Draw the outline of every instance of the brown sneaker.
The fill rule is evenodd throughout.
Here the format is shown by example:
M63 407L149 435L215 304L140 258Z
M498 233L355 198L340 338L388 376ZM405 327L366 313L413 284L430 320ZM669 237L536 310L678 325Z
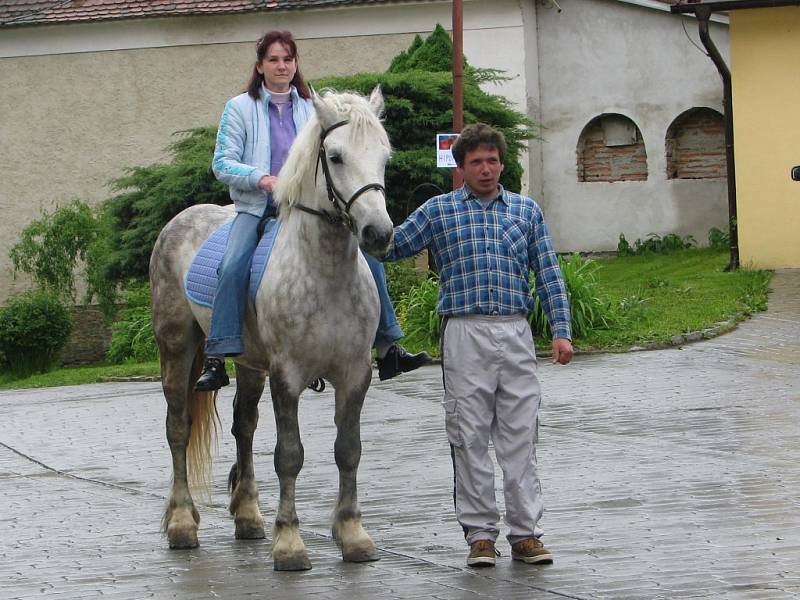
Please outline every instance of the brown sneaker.
M539 539L535 538L526 538L512 545L512 559L520 561L530 564L552 564L553 560L552 554L547 550Z
M470 552L467 558L467 566L480 567L494 566L496 556L499 555L495 547L495 543L490 540L477 540L470 545Z

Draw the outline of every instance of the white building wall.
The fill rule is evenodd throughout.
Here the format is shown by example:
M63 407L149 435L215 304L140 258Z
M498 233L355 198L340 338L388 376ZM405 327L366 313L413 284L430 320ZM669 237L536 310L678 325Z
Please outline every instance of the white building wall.
M690 43L687 34L699 45L696 20L633 4L608 0L559 0L560 12L546 2L538 5L540 95L544 129L542 204L558 251L615 250L620 232L630 241L651 233L691 235L704 244L710 227L724 227L727 219L726 180L668 180L666 176L665 136L671 121L688 108L704 105L722 112L722 81L712 62ZM648 157L648 180L638 182L578 183L576 148L581 131L590 120L603 113L620 113L632 119L640 128ZM727 60L728 44L727 24L711 23L711 36Z

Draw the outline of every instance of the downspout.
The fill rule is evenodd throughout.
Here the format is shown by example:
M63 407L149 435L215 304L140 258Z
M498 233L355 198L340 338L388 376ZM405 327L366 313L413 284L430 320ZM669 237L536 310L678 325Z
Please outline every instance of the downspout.
M452 60L453 88L453 133L460 133L463 128L463 0L453 0L452 13L453 49ZM452 185L454 190L462 187L463 181L458 169L453 169L452 178Z
M734 149L734 136L731 73L709 34L709 19L712 12L710 8L698 5L694 11L699 23L699 32L700 38L722 78L724 87L723 100L725 127L726 156L729 221L730 261L725 270L731 271L739 269L738 225L737 220L737 200L735 174Z

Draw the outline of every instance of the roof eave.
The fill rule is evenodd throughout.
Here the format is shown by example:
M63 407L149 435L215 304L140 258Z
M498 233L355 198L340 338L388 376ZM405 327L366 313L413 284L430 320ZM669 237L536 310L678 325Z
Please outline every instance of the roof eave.
M793 6L800 6L800 0L703 0L689 4L683 2L670 6L671 13L692 13L696 14L698 9L704 12L711 12L728 11L740 9L772 8L776 7Z

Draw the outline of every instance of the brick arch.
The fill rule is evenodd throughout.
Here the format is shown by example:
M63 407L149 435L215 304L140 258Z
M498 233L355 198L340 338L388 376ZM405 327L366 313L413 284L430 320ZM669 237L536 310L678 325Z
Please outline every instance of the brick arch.
M577 166L578 182L589 182L645 181L648 177L647 158L646 151L641 132L635 122L624 115L613 113L606 113L593 118L584 128L579 137L577 148Z
M725 127L723 115L714 109L703 107L694 107L680 114L668 128L666 136L667 179L702 179L726 177Z

